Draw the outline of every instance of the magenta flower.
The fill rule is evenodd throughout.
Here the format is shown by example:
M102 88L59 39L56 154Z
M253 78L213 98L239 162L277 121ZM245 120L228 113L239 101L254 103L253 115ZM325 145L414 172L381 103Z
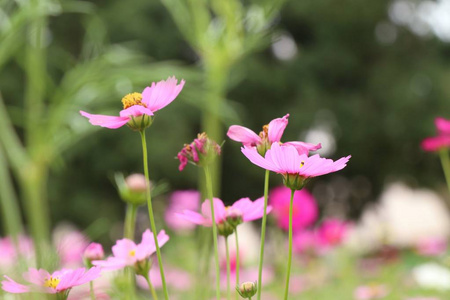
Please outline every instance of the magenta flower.
M181 213L185 210L197 211L200 205L201 199L201 195L198 191L194 190L180 190L172 193L169 199L169 205L165 212L164 218L169 228L177 232L189 232L195 228L195 224L184 219L176 217L176 213Z
M440 117L435 119L435 125L439 136L428 137L423 140L421 144L422 149L429 152L434 152L442 150L440 149L450 148L450 121Z
M190 144L185 144L182 150L178 153L177 157L180 162L179 171L183 170L189 161L190 162L198 166L206 165L212 161L216 156L221 154L221 147L214 141L208 138L207 134L203 132L204 133L198 134L197 138Z
M348 223L338 219L326 219L317 230L317 234L318 242L321 247L327 248L339 245L343 242L348 232L350 226Z
M222 201L217 198L213 198L213 202L215 215L215 221L218 225L219 234L227 236L233 232L236 226L243 222L247 222L262 218L264 206L264 198L262 197L252 202L249 198L243 198L238 200L231 206L226 207ZM186 210L182 213L177 213L176 215L197 225L212 226L211 212L209 198L201 206L201 213L189 210ZM268 214L271 211L272 207L268 206L267 210Z
M75 270L65 269L55 272L51 274L43 269L38 269L30 268L28 272L24 273L23 278L32 285L24 285L16 282L7 276L3 276L7 279L2 282L2 289L7 292L12 293L21 293L36 292L54 294L63 294L66 298L71 288L84 284L96 279L100 276L101 269L97 267L94 267L86 271L86 268L80 268Z
M318 209L316 201L313 195L305 189L294 192L293 209L293 231L295 232L313 224L316 220L318 215ZM269 195L269 202L273 209L272 215L276 220L276 224L282 229L287 231L289 227L289 207L291 190L284 186L280 186L272 189Z
M440 117L437 117L435 120L435 125L437 129L439 134L443 135L445 134L449 135L450 133L450 120Z
M274 143L266 153L264 157L259 154L255 148L245 147L241 148L242 153L254 164L265 169L281 174L283 176L285 185L290 188L298 190L302 188L308 179L314 177L338 171L344 168L351 156L344 157L336 161L323 158L318 155L308 156L305 154L300 154L294 146L288 145L279 145L278 143Z
M112 248L113 255L106 260L96 260L92 261L93 265L102 267L103 269L110 270L115 270L123 268L127 266L136 266L137 263L141 263L145 265L152 254L156 252L156 248L152 232L148 228L143 234L141 243L136 245L134 242L128 239L124 239L118 240ZM157 236L159 246L161 247L169 240L169 236L162 229Z
M153 115L157 111L163 108L172 102L178 95L182 89L186 81L181 80L180 85L175 77L170 77L165 81L160 81L156 83L152 83L151 87L146 87L142 93L135 93L127 94L122 100L124 110L120 111L120 116L95 115L80 111L81 115L88 118L91 124L112 129L115 129L127 124L133 129L137 130L141 130L151 125Z
M242 143L244 147L256 147L259 153L263 156L273 143L279 143L286 127L288 123L289 114L287 114L283 117L272 120L268 125L264 125L262 130L258 135L251 130L243 126L235 125L230 126L226 136L233 140ZM284 144L290 144L295 147L300 151L314 151L321 148L320 144L315 145L302 142L288 142Z

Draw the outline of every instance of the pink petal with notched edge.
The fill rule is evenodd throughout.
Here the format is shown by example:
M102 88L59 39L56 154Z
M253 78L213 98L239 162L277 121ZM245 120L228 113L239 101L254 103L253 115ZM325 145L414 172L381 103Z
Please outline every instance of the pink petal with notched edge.
M262 218L264 214L264 197L262 197L252 202L252 206L251 210L247 212L244 216L244 221L251 221ZM268 204L266 213L268 214L272 211L272 207Z
M8 280L3 280L1 283L2 289L7 292L12 293L25 293L30 292L30 287L20 284L16 282L7 276L5 275L4 277Z
M301 162L307 159L307 155L299 155L296 148L292 146L281 146L277 143L273 143L271 147L267 152L265 156L266 160L270 161L276 166L277 172L282 174L289 173L294 174L299 172L301 167Z
M156 83L152 83L151 87L146 87L142 93L142 101L151 111L155 112L161 109L171 103L178 95L181 91L186 81L182 80L181 79L180 84L177 85L177 79L173 76L164 81L160 81Z
M135 117L140 116L145 114L146 115L153 116L153 112L149 109L143 106L139 105L134 105L130 107L121 111L120 112L120 117L130 117L134 116Z
M226 211L225 206L221 200L217 198L213 198L213 200L215 219L216 223L218 223L226 218ZM202 213L207 219L212 220L211 213L211 207L210 200L208 199L203 202L201 209Z
M99 126L112 129L116 129L126 124L131 119L128 117L124 117L112 116L102 115L90 114L80 110L80 114L85 117L89 119L89 122L93 125Z
M278 168L270 161L269 161L263 157L257 152L256 148L250 147L241 147L241 152L254 164L264 169L276 172L278 171ZM266 152L266 156L267 158L267 154Z
M261 139L256 133L249 129L245 127L237 125L233 125L229 127L227 134L229 138L235 141L240 142L245 146L254 146L260 143L261 143Z
M435 125L440 135L441 134L450 134L450 120L445 119L441 117L439 117L435 119Z
M270 143L274 143L280 141L286 127L288 123L288 120L289 114L286 114L284 117L275 119L270 122L268 126L268 138Z
M306 177L314 177L338 171L344 168L351 157L351 156L344 157L336 161L330 159L322 158L318 154L307 158L304 162L304 166L300 169L299 174Z
M308 143L299 141L292 141L290 142L286 142L282 144L285 145L290 145L295 147L300 155L304 154L307 155L308 155L310 151L315 151L321 149L321 145L320 143L315 145L315 144Z
M140 261L146 259L151 255L156 252L156 248L154 239L153 234L148 228L143 234L142 240L140 244L137 245L136 250L135 256L138 261ZM161 230L157 236L158 243L159 247L161 247L169 240L169 236L166 234L164 230Z

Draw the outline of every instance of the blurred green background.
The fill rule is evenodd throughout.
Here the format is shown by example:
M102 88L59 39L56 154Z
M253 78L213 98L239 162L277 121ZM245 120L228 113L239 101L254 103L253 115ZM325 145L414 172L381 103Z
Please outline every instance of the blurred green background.
M445 183L438 158L421 150L420 143L423 138L434 134L433 119L437 116L450 117L450 33L434 28L432 9L439 10L437 1L330 1L231 1L221 7L220 1L165 1L143 0L121 1L21 1L1 0L0 8L0 91L14 130L10 130L5 114L0 115L1 162L1 181L4 185L11 176L19 198L34 198L33 179L29 179L36 167L40 188L35 193L47 193L52 224L67 219L83 229L104 216L112 222L123 218L124 210L113 183L113 174L142 172L142 157L139 135L126 128L111 130L91 126L77 111L84 110L93 113L117 114L121 108L120 97L172 75L187 82L178 99L158 113L152 127L147 131L151 180L168 182L171 190L197 188L197 170L190 166L180 174L175 158L178 151L204 128L209 109L216 112L220 120L218 130L224 140L221 197L227 203L248 195L253 199L262 195L264 171L248 162L240 152L240 145L223 137L229 125L239 124L257 131L271 120L289 113L291 118L282 140L304 140L323 143L326 157L335 159L351 153L352 157L347 168L337 174L313 180L310 186L322 207L337 207L340 212L356 219L367 202L376 201L385 183L400 179L414 186L424 186L440 190ZM29 160L26 164L16 146L21 144ZM223 98L216 108L212 106L214 96ZM155 199L158 208L164 205L165 197ZM272 176L272 186L282 183L278 177Z

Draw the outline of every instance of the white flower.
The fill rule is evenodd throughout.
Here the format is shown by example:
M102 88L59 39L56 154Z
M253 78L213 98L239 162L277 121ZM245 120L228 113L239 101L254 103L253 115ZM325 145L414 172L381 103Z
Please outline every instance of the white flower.
M438 264L434 263L426 263L414 268L412 272L413 272L413 276L418 285L424 288L429 288L439 290L450 290L450 270Z

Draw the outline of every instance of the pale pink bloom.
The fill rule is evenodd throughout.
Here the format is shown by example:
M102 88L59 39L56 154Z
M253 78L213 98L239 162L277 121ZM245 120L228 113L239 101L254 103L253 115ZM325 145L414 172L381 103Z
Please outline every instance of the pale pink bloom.
M81 115L88 118L91 124L112 129L115 129L121 127L126 124L135 117L138 117L144 115L153 116L155 112L163 108L172 102L178 95L181 91L186 81L181 80L180 84L177 84L178 80L174 77L170 77L165 81L163 80L156 83L152 83L151 87L146 87L141 94L137 93L128 94L122 101L124 105L124 109L120 112L120 116L95 115L80 111Z
M112 248L113 257L112 256L105 260L100 260L92 261L93 265L99 266L107 270L115 270L123 268L127 266L134 266L138 262L148 260L152 254L156 252L156 248L153 235L151 231L148 228L143 234L141 243L136 245L132 240L126 239L118 240ZM163 229L158 234L157 238L159 246L161 247L170 239Z
M17 236L17 245L14 244L14 240L10 237L0 238L0 270L8 270L14 267L15 263L21 258L28 260L32 259L34 255L34 249L32 241L29 237L25 236Z
M262 197L252 202L249 198L242 198L237 201L231 206L226 207L222 201L217 198L213 198L214 211L215 215L215 220L217 224L220 224L233 219L241 218L242 222L247 222L262 218L264 207L264 198ZM201 213L185 209L183 213L177 213L176 215L197 225L212 226L211 207L210 201L208 198L201 206ZM267 213L271 212L272 206L267 206Z
M447 242L445 239L439 238L434 238L429 238L423 239L416 245L416 249L419 254L426 256L439 256L445 254L447 250Z
M319 245L323 247L332 247L341 244L344 240L349 230L350 225L346 222L338 219L326 219L317 230L317 236Z
M88 245L88 246L85 250L83 256L86 260L91 261L96 260L100 260L104 258L104 251L102 245L97 243L92 243Z
M444 134L449 135L450 133L450 120L440 117L437 117L435 120L435 125L437 129L439 134L444 135Z
M177 217L175 213L181 213L185 210L197 211L200 205L201 195L198 191L194 190L180 190L172 193L169 199L169 205L165 212L165 221L169 228L177 232L189 232L195 228L195 224L184 219Z
M187 291L191 289L193 284L190 273L181 269L176 268L168 266L165 266L164 269L165 273L165 277L167 285L177 290L182 291ZM159 289L162 288L162 282L160 274L159 267L156 265L150 269L149 273L149 277L151 282L155 289ZM137 283L140 288L149 290L148 284L143 276L139 275L137 278Z
M279 143L286 127L288 123L289 114L287 114L283 117L274 119L267 125L263 126L263 130L258 134L245 127L237 125L231 125L227 133L227 136L234 141L241 142L246 147L253 147L262 148L260 152L265 153L273 143ZM308 152L317 150L321 148L320 144L315 145L313 144L302 142L287 142L283 144L289 144L298 149L299 153L303 153L308 154Z
M144 175L142 174L131 174L125 178L125 183L127 188L132 192L140 193L142 192L146 192L147 188L147 181Z
M53 240L61 261L61 265L65 267L73 268L78 267L83 265L83 254L86 248L89 244L89 239L83 234L79 231L68 226L64 225L60 225L53 233Z
M317 236L315 232L308 230L301 230L293 234L293 248L294 252L301 254L310 253L315 253L317 249L318 245L317 240Z
M294 175L298 175L304 178L314 177L338 171L344 168L351 156L344 157L336 161L329 159L322 158L317 154L309 157L305 154L299 154L296 148L290 145L279 145L277 142L272 145L263 158L254 148L243 147L241 149L243 153L251 162L260 167L280 174L286 175L290 174Z
M354 299L357 300L366 300L377 299L381 299L387 296L388 294L388 290L386 286L384 285L376 284L372 284L374 285L369 285L361 286L357 287L354 292Z
M295 191L293 203L293 230L294 232L304 228L312 224L316 221L318 214L318 208L315 199L312 194L305 189ZM289 227L289 210L291 190L283 185L272 189L269 195L269 202L273 209L272 214L276 220L276 224L281 228L287 231Z
M54 294L67 292L69 290L73 287L84 284L96 279L100 276L101 269L97 267L94 267L86 271L86 268L80 268L75 270L65 269L55 272L51 274L43 269L38 269L30 268L28 272L24 273L23 278L32 285L24 285L16 282L7 276L3 276L7 279L2 282L2 289L7 292L12 293L20 293L37 292Z

